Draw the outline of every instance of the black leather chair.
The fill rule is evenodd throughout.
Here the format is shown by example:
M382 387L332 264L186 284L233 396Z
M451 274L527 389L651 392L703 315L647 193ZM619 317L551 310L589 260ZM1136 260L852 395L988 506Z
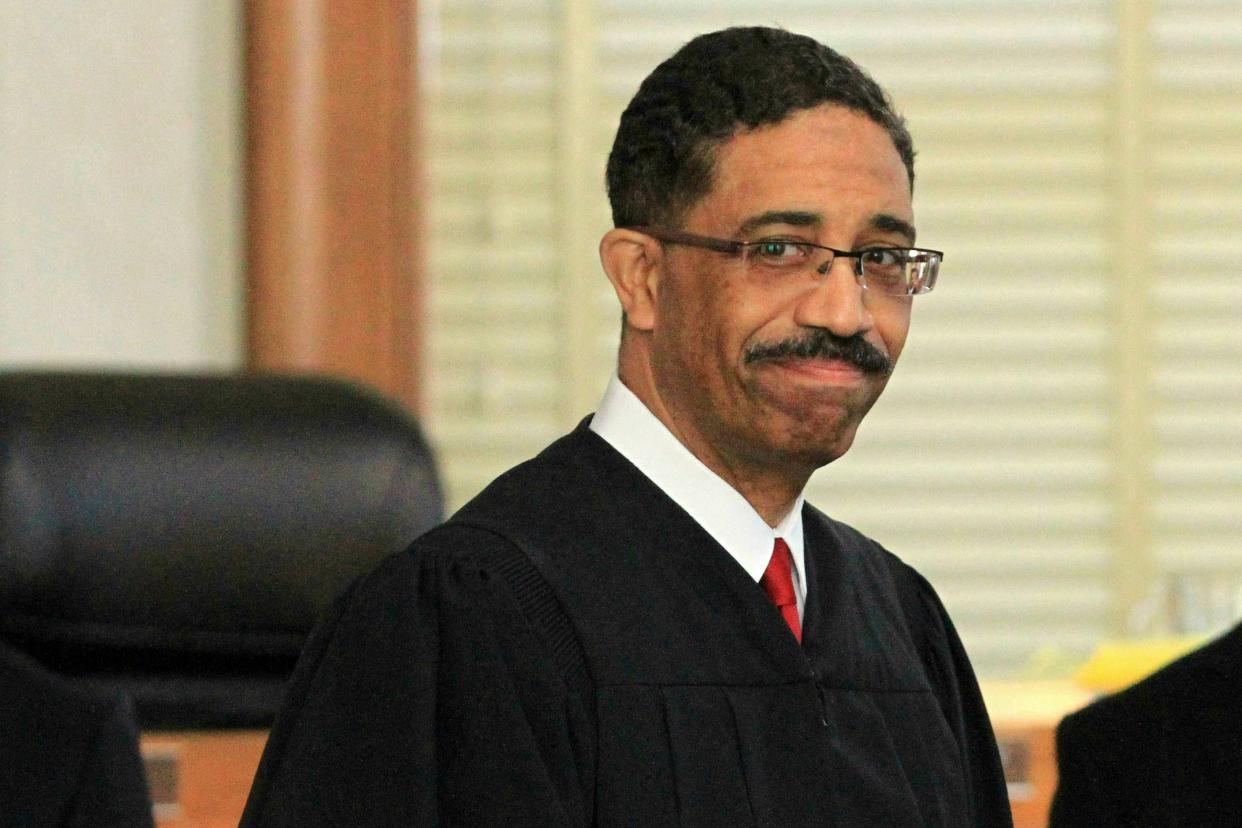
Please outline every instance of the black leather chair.
M321 610L349 581L441 520L441 496L431 455L416 423L382 398L343 382L309 378L172 376L48 373L0 374L0 635L60 676L132 697L142 729L267 727L273 719L304 639Z

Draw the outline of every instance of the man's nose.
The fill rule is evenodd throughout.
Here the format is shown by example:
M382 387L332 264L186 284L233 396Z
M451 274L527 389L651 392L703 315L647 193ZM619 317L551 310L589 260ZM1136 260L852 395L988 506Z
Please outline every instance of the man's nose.
M817 271L812 271L809 277L814 280L799 298L795 311L795 322L802 326L823 328L843 338L869 331L874 323L871 313L864 301L864 290L859 284L855 275L852 259L844 256L835 256L827 270L822 275Z

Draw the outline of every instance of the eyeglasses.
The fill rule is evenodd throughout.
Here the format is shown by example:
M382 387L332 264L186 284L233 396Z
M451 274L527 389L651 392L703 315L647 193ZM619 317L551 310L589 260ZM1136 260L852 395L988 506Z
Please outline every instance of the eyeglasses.
M707 249L740 258L749 273L772 277L813 273L819 276L827 274L835 260L842 257L852 259L852 271L857 282L863 289L894 296L908 296L929 293L935 285L944 254L940 251L913 248L871 247L854 251L844 251L800 240L777 238L747 242L719 239L670 229L646 226L633 226L627 228L667 243ZM820 260L821 252L829 254L826 259Z

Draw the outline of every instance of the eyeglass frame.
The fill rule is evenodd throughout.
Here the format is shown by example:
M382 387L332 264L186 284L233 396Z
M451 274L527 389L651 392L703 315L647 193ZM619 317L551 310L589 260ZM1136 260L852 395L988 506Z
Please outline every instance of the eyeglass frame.
M899 251L916 252L934 256L935 272L930 284L921 290L898 293L876 291L877 294L889 296L906 296L923 295L932 291L938 278L939 265L943 263L944 255L942 251L923 248L888 246L877 246L851 251L845 251L815 243L785 239L769 239L753 241L728 240L667 228L644 225L636 225L619 228L645 234L662 242L710 250L734 256L741 256L745 248L774 243L784 243L826 251L832 254L831 258L813 269L821 276L826 274L836 259L842 257L853 260L852 272L861 289L868 290L862 257L866 254L881 251Z

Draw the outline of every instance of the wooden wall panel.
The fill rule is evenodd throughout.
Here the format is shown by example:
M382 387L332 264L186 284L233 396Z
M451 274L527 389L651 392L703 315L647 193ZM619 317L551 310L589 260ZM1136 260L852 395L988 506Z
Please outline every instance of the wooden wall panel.
M360 380L417 408L419 355L418 200L415 142L415 0L251 0L244 5L246 26L248 362L251 368L323 372Z

